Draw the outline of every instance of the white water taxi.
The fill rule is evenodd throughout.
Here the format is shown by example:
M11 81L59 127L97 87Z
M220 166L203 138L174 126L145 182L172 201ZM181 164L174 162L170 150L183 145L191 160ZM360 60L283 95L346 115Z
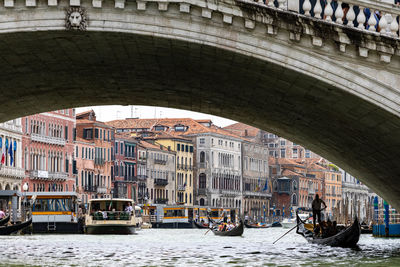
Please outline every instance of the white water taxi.
M135 228L140 226L140 219L136 218L134 204L132 199L117 199L106 198L102 199L95 199L89 200L89 205L85 219L85 232L88 234L131 234L135 233Z

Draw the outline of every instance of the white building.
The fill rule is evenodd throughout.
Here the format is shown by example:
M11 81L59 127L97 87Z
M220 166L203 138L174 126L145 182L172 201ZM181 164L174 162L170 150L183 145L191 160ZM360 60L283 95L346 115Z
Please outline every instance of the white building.
M242 140L231 135L225 135L213 129L213 131L195 134L194 139L196 145L197 181L197 204L203 206L231 208L241 208L242 204L242 171L241 146Z
M370 192L367 186L366 186L350 174L340 168L342 175L342 201L341 206L343 210L343 213L347 215L350 220L356 215L359 219L361 221L365 220L366 222L371 216L371 211L374 203L370 200L374 198L370 196Z
M21 119L11 120L0 124L0 139L1 137L0 161L2 156L3 152L5 157L4 164L0 163L0 190L21 190L22 185L22 181L24 177L25 173L22 167L22 132ZM13 148L11 148L12 158L11 160L10 146ZM7 149L6 148L6 143L8 144Z

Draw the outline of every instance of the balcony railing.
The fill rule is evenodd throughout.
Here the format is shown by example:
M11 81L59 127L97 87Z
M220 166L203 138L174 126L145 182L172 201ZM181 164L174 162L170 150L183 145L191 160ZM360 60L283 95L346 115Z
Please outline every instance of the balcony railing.
M134 160L136 159L136 156L134 155L127 155L129 154L125 155L126 160L127 159Z
M158 178L154 180L154 184L157 185L162 186L166 186L168 184L168 180L166 179L160 179Z
M97 186L84 186L84 191L89 192L97 192Z
M167 161L166 160L156 159L154 161L155 164L166 165Z
M16 178L20 178L23 179L25 175L25 171L21 168L14 167L10 166L1 166L0 173L1 176L12 177Z
M180 191L185 191L186 189L186 185L178 185L177 190Z
M157 198L156 200L155 198L155 203L158 204L167 204L168 203L168 199L166 198Z
M97 193L102 194L106 194L107 192L107 188L105 187L99 187L101 186L97 187Z
M52 137L44 135L33 133L31 135L31 140L34 141L44 143L57 145L64 146L66 142L64 138L54 137Z
M200 163L198 164L199 168L203 168L202 169L206 168L206 163L204 162L202 163Z
M207 191L207 189L205 188L198 188L197 190L197 194L200 195L206 195Z
M104 165L105 164L105 160L102 158L95 158L95 164L98 165Z
M147 179L147 175L137 175L137 178L140 180L146 180Z
M263 197L271 197L271 193L269 193L266 191L260 191L256 192L252 191L243 191L244 196L248 196Z
M63 172L51 172L38 170L34 170L30 172L30 177L34 179L41 179L58 180L65 180L68 178L68 174Z
M315 193L316 193L314 189L309 189L308 192L309 195L315 195Z

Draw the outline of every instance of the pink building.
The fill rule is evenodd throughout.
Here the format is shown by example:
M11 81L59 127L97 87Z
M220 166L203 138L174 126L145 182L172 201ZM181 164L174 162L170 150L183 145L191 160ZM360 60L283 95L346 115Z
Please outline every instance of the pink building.
M47 112L33 115L22 118L22 129L23 167L25 170L25 177L22 183L28 183L29 188L28 191L35 192L75 191L75 177L73 173L73 168L72 163L74 148L75 109L66 109L51 112Z

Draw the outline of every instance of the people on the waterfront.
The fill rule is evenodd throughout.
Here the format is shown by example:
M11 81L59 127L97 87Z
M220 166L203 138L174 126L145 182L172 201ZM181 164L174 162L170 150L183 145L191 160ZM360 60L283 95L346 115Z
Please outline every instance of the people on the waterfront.
M3 209L1 209L0 212L0 219L3 219L6 215Z
M313 215L313 225L315 229L316 224L316 220L318 216L318 223L321 223L321 206L323 203L324 207L323 209L325 209L327 206L323 200L319 198L319 196L320 195L316 194L315 198L312 203Z
M133 208L130 202L128 202L128 204L125 209L126 212L130 212L130 214L133 210Z

